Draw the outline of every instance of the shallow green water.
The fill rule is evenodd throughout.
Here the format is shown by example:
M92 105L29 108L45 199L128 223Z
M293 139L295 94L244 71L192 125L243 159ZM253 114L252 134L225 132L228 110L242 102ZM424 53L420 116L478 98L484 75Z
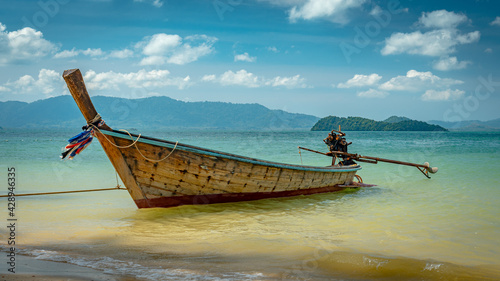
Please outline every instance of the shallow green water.
M354 143L348 149L359 154L415 162L429 162L440 169L429 181L415 168L386 164L364 164L359 174L366 183L374 183L376 187L338 193L237 203L157 209L138 210L126 191L116 191L17 198L16 215L18 222L17 242L21 253L44 259L67 262L150 280L337 280L405 279L420 280L494 280L500 278L500 203L500 133L349 132L348 139ZM79 131L6 130L0 133L0 170L1 194L7 193L7 167L16 167L17 193L40 192L115 187L116 183L115 172L97 141L72 161L60 161L58 156L67 139ZM324 151L324 132L152 132L141 132L147 135L268 160L291 163L326 166L332 160L304 151L299 155L297 145ZM8 214L6 199L0 199L0 219L6 223ZM0 238L1 245L6 246L8 235L4 226Z

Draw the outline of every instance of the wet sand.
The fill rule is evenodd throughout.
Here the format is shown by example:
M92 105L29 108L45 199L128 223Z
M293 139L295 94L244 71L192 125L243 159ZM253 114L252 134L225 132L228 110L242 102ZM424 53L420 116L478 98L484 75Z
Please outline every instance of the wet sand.
M0 280L23 280L43 281L47 280L60 281L89 281L93 280L98 281L131 281L140 280L132 277L111 275L100 271L63 262L57 262L41 260L29 256L21 255L17 255L15 273L8 272L6 267L0 274Z

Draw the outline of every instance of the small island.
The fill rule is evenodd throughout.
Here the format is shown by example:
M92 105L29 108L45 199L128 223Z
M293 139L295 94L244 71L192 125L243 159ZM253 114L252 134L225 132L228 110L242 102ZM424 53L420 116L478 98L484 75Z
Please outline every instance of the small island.
M448 131L448 130L438 125L429 124L425 122L414 120L404 117L392 116L382 122L360 117L343 117L329 116L321 119L311 128L311 131L329 131L340 126L343 131Z

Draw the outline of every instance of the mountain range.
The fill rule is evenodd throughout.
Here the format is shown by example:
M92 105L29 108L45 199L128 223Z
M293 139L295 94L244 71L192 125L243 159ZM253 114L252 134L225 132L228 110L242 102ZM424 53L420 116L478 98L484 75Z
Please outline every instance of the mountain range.
M272 110L258 104L237 104L221 102L187 102L176 100L163 96L138 99L128 99L100 96L96 96L92 98L95 108L107 123L114 128L180 128L250 130L271 130L310 129L319 118L311 115L290 113L280 110ZM15 101L0 102L0 126L6 128L33 128L37 127L50 128L63 128L80 127L86 123L77 106L71 96L66 95L37 101L30 103Z
M458 122L450 122L434 120L428 121L429 123L441 126L450 130L455 131L500 131L500 118L492 120L487 121L471 120L466 120Z
M318 130L319 126L324 130L330 130L339 126L330 124L327 120L340 122L343 130L355 129L360 130L440 130L444 129L470 131L491 131L500 130L500 118L488 121L476 121L448 122L433 120L427 123L410 119L405 117L392 116L382 121L376 121L360 117L351 117L345 118L330 116L321 119L315 116L303 114L290 113L280 110L271 110L259 104L239 104L223 102L185 102L163 96L138 99L129 99L100 96L96 96L91 98L97 110L108 124L115 128L138 129L159 128L209 130L213 129L232 130L310 130ZM86 123L71 96L65 95L36 101L30 103L15 101L0 102L0 128L78 128Z

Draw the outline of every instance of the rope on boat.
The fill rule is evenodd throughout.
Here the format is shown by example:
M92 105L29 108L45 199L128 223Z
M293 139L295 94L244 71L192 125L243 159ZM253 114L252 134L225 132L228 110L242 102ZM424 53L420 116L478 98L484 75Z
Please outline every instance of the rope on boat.
M113 188L93 189L82 190L66 191L53 192L35 193L19 194L15 194L15 197L25 196L29 196L48 195L59 194L76 193L89 192L100 191L119 190L127 190L124 188L120 188L122 187L118 186ZM1 198L9 197L9 195L0 195L0 199Z
M178 144L178 142L177 140L173 149L172 149L170 153L163 158L158 160L147 158L149 157L144 156L140 150L139 149L137 145L135 144L137 141L134 143L136 149L143 158L151 162L159 162L163 161L169 157L171 156L171 155L175 150ZM125 130L120 130L126 132L130 137L132 141L133 139L133 138L129 132Z
M121 187L119 183L118 176L118 174L115 169L115 175L117 183L116 187L119 188Z
M358 181L358 183L363 183L363 181L361 177L361 176L355 174L354 176L354 178L355 176Z
M51 192L37 193L19 194L15 194L16 197L21 196L31 196L46 195L59 194L76 193L89 192L100 191L119 190L128 190L126 189L121 187L120 183L119 185L118 175L115 171L116 175L116 179L117 183L116 187L112 188L95 189L79 190L67 191ZM9 197L9 195L0 195L0 199L1 198Z
M144 155L143 154L138 147L137 143L142 135L140 133L137 138L135 140L132 136L127 130L123 129L119 130L127 133L133 142L129 145L125 146L119 146L110 140L108 138L104 133L102 133L100 129L92 123L90 123L90 125L97 129L105 138L109 143L116 147L120 149L131 148L129 147L135 146L136 149L143 158L151 162L160 162L166 160L175 150L179 142L178 141L176 142L174 147L168 155L163 158L158 160L152 159L149 158ZM97 114L95 118L92 120L95 120L99 114Z
M86 123L89 125L96 123L97 123L102 120L102 118L99 113L96 113L96 116L91 120Z
M141 134L140 133L135 141L134 141L132 136L131 135L127 130L122 129L119 131L123 131L129 134L129 135L133 141L130 145L122 146L117 145L113 142L107 138L107 136L103 133L101 131L98 127L92 124L91 125L91 126L98 130L105 138L108 142L117 148L122 149L124 149L129 148L133 146L137 143L141 136Z

